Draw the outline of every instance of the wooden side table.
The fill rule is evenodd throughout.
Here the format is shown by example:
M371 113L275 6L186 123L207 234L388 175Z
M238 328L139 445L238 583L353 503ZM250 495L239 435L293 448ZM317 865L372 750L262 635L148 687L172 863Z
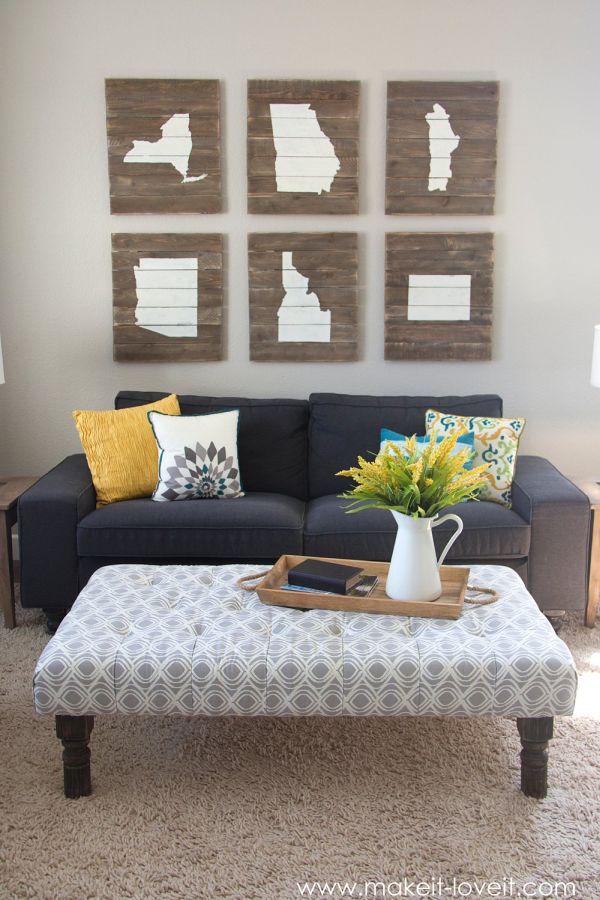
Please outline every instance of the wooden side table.
M573 483L588 496L592 512L592 530L590 556L590 567L588 589L588 599L585 614L585 625L591 628L595 625L600 599L600 479L588 478L572 478Z
M37 481L37 477L26 476L12 477L0 477L0 606L3 612L5 627L12 628L16 626L12 541L11 529L17 519L17 503L20 496Z

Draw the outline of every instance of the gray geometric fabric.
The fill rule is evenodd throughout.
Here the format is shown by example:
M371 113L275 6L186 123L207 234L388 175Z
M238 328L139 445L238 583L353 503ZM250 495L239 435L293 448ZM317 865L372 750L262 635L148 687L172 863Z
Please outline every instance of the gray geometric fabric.
M572 714L578 679L571 654L539 610L515 571L499 566L472 566L471 583L497 588L501 600L484 607L466 606L458 621L315 610L305 612L261 605L256 594L245 592L236 585L238 577L263 568L249 565L207 566L116 565L98 569L43 652L34 673L34 706L40 714L93 715L107 713L207 716L300 715L481 715L534 717Z
M212 441L207 448L196 442L195 449L185 446L181 453L170 454L167 450L162 452L160 468L161 478L152 499L160 500L211 499L239 495L241 488L238 469L234 465L234 459L224 446L218 449Z

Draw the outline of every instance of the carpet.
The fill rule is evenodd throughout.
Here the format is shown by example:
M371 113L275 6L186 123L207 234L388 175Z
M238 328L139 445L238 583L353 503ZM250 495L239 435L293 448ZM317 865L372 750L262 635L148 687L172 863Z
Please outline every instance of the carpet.
M384 719L219 720L99 719L92 737L93 796L73 802L63 798L60 750L51 719L35 716L31 704L31 675L37 657L47 640L39 614L18 610L19 628L0 632L0 898L8 898L145 898L218 898L224 900L294 900L299 897L514 896L574 896L580 900L600 899L600 628L586 630L573 615L561 633L574 654L581 677L575 718L559 721L551 748L548 799L536 802L519 793L518 736L513 722L500 720Z

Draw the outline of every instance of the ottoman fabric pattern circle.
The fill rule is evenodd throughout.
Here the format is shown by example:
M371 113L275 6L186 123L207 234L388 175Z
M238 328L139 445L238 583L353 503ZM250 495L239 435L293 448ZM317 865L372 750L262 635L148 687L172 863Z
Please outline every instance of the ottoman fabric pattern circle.
M481 607L466 606L458 621L312 610L300 611L262 605L255 593L247 593L236 584L239 577L262 569L246 565L208 566L116 565L98 569L41 655L34 674L34 702L38 713L80 716L112 713L193 716L490 715L529 717L568 715L573 711L577 675L569 650L554 632L514 571L498 566L472 566L471 576L474 583L492 585L501 594L497 603Z

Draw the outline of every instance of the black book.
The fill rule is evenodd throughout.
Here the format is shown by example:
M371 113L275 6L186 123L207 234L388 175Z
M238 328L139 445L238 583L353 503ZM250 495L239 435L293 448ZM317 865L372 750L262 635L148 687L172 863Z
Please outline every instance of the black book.
M309 559L288 570L288 584L345 595L357 584L363 571L360 567Z

